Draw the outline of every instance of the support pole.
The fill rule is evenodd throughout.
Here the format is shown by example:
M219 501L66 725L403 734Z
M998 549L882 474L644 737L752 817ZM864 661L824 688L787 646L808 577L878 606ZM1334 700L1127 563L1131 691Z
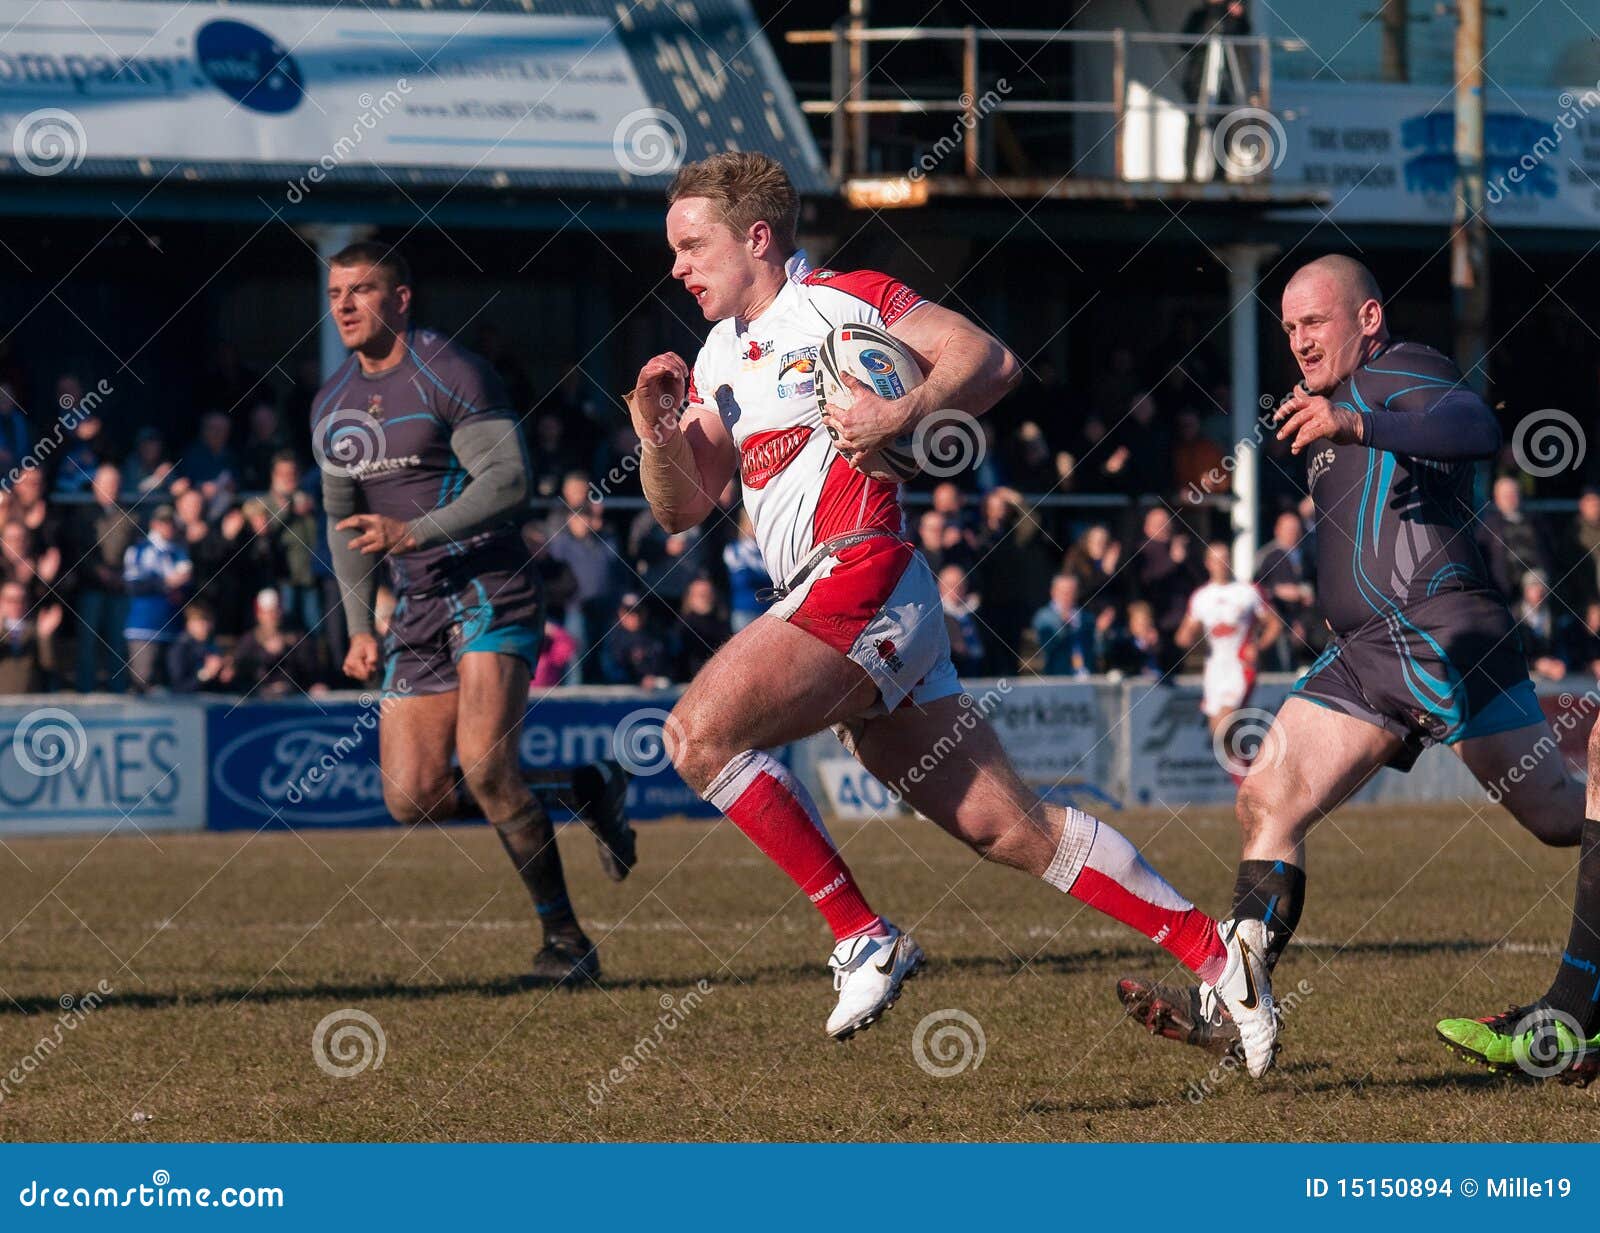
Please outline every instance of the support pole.
M1233 562L1236 578L1249 581L1253 576L1255 555L1260 538L1260 519L1258 479L1260 396L1258 329L1258 288L1262 261L1277 251L1274 245L1239 243L1224 246L1219 253L1227 266L1230 309L1230 381L1234 438L1237 443L1233 476Z
M1455 357L1469 387L1482 395L1489 385L1485 368L1489 306L1488 227L1485 219L1483 58L1484 54L1483 0L1458 0L1455 51L1455 151L1457 163L1457 184L1454 228L1451 239L1451 276L1455 331Z

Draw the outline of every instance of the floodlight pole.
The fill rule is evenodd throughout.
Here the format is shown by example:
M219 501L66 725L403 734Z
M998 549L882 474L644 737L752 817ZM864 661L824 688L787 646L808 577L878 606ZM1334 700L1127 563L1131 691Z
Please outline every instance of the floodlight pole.
M1456 0L1457 28L1455 46L1455 149L1457 173L1454 225L1451 240L1451 275L1455 332L1455 357L1469 387L1483 395L1488 388L1485 366L1489 303L1489 271L1484 169L1484 0Z
M1230 380L1234 439L1237 443L1234 456L1232 525L1234 530L1233 561L1236 578L1248 581L1253 577L1255 555L1260 538L1258 468L1261 428L1258 297L1262 262L1277 251L1276 245L1237 243L1223 246L1220 252L1228 273L1230 356Z

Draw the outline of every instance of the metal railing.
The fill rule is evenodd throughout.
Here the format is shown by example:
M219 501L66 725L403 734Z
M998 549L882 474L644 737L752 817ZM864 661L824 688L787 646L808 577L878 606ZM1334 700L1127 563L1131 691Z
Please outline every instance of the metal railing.
M1122 136L1130 109L1129 50L1144 46L1182 47L1190 54L1204 54L1207 79L1221 68L1241 87L1251 106L1271 112L1272 51L1304 51L1305 45L1298 40L1250 36L1201 36L1115 30L1093 31L974 27L870 27L843 19L829 29L788 31L784 37L790 44L831 46L830 99L802 101L802 111L831 120L831 172L840 181L870 174L871 139L867 121L872 115L956 115L968 134L961 142L964 177L975 181L982 176L983 125L993 115L1108 115L1118 138L1114 145L1115 178L1125 180ZM1110 52L1111 96L1070 99L1012 99L983 88L982 48L994 44L1030 46L1067 45ZM874 44L900 45L918 42L960 44L960 91L957 97L887 98L874 94L869 49ZM1162 108L1180 112L1203 124L1219 106L1203 97L1183 103L1161 99ZM1239 53L1246 51L1254 72L1246 72Z

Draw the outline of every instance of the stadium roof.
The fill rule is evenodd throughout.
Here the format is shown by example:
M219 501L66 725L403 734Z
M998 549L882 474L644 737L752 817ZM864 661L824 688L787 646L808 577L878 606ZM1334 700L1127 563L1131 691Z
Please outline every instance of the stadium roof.
M22 191L48 180L54 193L106 180L206 184L214 191L268 184L313 215L319 188L332 199L415 188L481 197L483 190L661 192L679 163L725 149L757 149L785 161L803 194L833 192L812 136L747 0L475 0L471 3L184 3L172 0L0 0L0 16L10 28L0 49L0 108L9 138L0 148L0 178Z

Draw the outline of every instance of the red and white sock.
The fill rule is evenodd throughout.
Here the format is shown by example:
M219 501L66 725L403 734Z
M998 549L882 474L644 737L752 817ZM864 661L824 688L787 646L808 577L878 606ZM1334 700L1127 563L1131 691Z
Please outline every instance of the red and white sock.
M1227 951L1219 936L1216 921L1190 903L1156 872L1121 833L1090 815L1069 807L1061 842L1043 879L1093 908L1133 928L1164 948L1204 981L1214 982L1226 967Z
M880 918L869 908L825 828L808 792L781 763L762 751L750 750L734 756L706 789L705 799L717 807L799 886L824 917L839 941L862 933L887 934Z

